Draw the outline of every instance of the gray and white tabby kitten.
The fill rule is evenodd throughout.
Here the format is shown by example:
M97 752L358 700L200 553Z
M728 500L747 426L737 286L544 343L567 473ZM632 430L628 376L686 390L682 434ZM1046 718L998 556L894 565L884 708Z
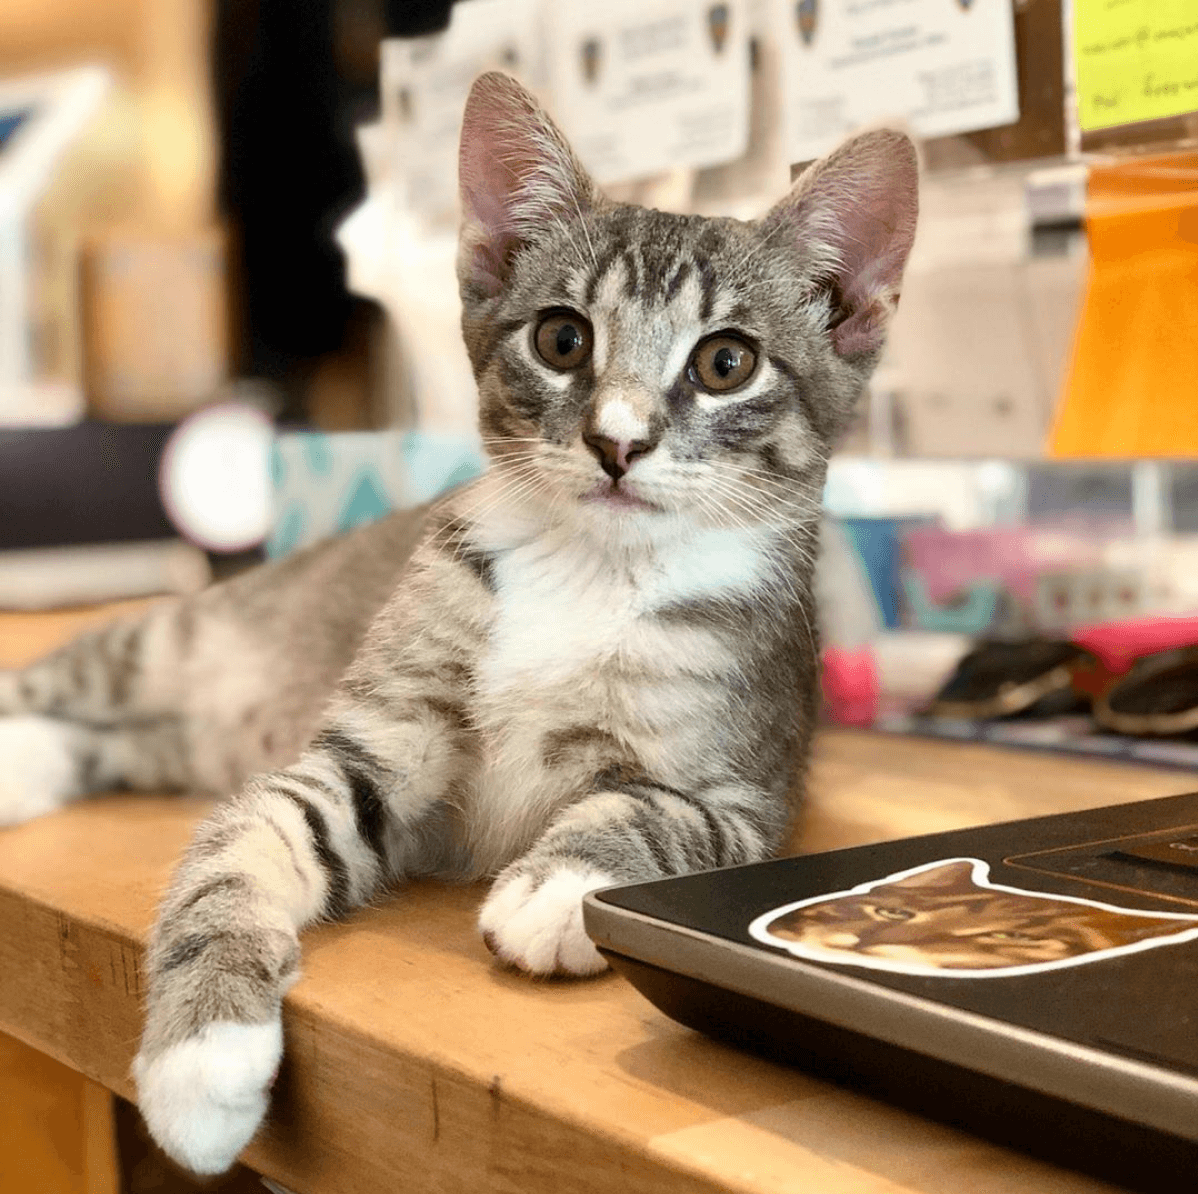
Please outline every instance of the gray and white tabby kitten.
M258 1128L282 1051L281 998L299 974L299 930L318 919L341 917L407 876L497 877L479 916L485 942L502 961L535 974L593 974L605 965L582 930L581 896L606 884L762 859L779 849L803 776L815 710L817 659L811 586L826 458L880 352L916 224L917 168L910 141L890 131L864 134L806 172L761 223L674 215L615 204L599 194L548 117L512 79L492 73L476 81L465 112L461 149L463 330L477 379L489 472L420 515L395 518L87 639L0 683L0 816L11 822L89 790L118 785L239 790L201 826L164 899L148 953L148 1015L135 1070L142 1112L166 1152L200 1173L225 1170Z

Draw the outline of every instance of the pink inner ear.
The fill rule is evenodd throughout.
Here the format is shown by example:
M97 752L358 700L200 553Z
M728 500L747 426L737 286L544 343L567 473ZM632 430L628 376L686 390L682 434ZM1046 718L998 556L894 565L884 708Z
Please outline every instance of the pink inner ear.
M909 139L900 133L881 130L856 137L803 174L790 195L770 213L769 222L784 220L798 237L834 259L831 274L843 311L830 332L837 354L849 358L880 350L899 294L902 274L914 238L918 207L918 171L914 148Z
M470 243L473 279L489 293L496 293L505 275L505 265L514 237L511 209L521 181L518 169L522 114L527 119L529 104L521 104L525 94L513 81L497 75L484 75L474 83L464 112L459 154L459 177L464 236Z
M469 216L464 215L464 219L472 221L480 234L472 246L472 260L475 279L490 296L498 293L506 276L510 258L518 242L516 235L506 224L506 209L485 186L480 186L475 193ZM463 183L462 191L464 213L466 209L466 187Z
M897 304L902 274L914 236L917 189L904 195L901 184L897 191L859 195L857 203L850 203L845 216L845 234L841 244L842 278L850 284L844 291L850 315L833 330L833 341L839 354L848 357L880 349L885 336L889 320Z
M472 279L490 293L496 293L506 277L513 254L535 231L560 213L575 215L590 201L590 183L574 159L564 139L533 97L511 77L492 71L475 81L465 108L460 145L459 174L463 221L463 243L469 246Z

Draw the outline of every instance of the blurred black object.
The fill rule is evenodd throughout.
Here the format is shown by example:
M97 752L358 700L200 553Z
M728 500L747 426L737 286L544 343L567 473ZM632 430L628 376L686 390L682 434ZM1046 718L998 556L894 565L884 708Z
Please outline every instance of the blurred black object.
M1066 641L1039 639L1018 641L985 641L962 658L953 674L924 711L929 716L970 720L982 720L1019 716L1048 717L1088 709L1089 701L1073 688L1073 669L1080 665L1093 665L1093 657L1081 647Z
M450 18L451 0L384 0L383 5L389 36L417 36L430 34L446 29Z
M1198 647L1186 647L1139 658L1129 672L1095 702L1094 715L1099 724L1116 732L1139 736L1173 736L1191 734L1198 730Z
M344 262L332 236L338 221L364 196L364 182L352 130L377 112L377 48L382 36L421 36L447 27L451 0L217 0L214 53L216 105L222 150L220 202L231 227L233 268L241 292L235 337L242 372L280 382L289 393L289 416L303 415L296 385L314 358L339 348L356 303L346 290Z
M115 425L87 422L60 429L0 429L0 550L174 538L178 533L166 516L158 491L158 463L173 425Z

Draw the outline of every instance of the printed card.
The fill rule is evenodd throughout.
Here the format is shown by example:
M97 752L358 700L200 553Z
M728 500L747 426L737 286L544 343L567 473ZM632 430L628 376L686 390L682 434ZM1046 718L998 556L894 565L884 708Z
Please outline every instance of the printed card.
M471 0L453 5L451 24L446 31L426 37L384 40L380 57L380 97L383 123L394 141L400 201L431 220L448 222L457 215L458 142L464 105L472 82L479 74L496 69L509 73L535 91L544 86L538 0Z
M746 0L703 3L692 0L610 0L598 6L591 0L554 0L544 8L546 57L553 111L586 167L600 184L621 182L680 168L710 166L738 158L746 150L749 120L749 44Z
M905 127L921 137L936 137L1007 124L1019 119L1012 0L772 0L774 25L783 51L783 97L790 161L807 161L830 151L848 134L863 126L890 124Z

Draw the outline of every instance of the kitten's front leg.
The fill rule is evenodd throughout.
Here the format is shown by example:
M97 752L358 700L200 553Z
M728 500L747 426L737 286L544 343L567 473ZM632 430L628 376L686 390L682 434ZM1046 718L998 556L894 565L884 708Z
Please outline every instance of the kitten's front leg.
M761 860L777 849L786 815L774 798L750 786L733 783L711 785L688 793L646 779L623 782L605 776L594 793L565 808L530 851L501 872L481 910L479 924L487 945L500 960L532 974L589 975L607 967L583 929L581 898L588 892L609 885Z
M174 877L150 941L146 1024L134 1069L140 1108L154 1137L171 1157L200 1174L226 1170L261 1124L282 1052L281 1000L299 974L299 929L316 920L341 917L371 898L388 881L431 862L417 855L437 842L430 830L466 756L452 701L409 695L405 712L356 703L343 693L310 748L293 767L257 777L202 826Z

